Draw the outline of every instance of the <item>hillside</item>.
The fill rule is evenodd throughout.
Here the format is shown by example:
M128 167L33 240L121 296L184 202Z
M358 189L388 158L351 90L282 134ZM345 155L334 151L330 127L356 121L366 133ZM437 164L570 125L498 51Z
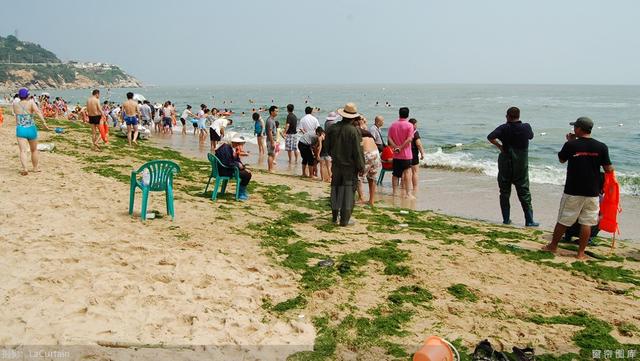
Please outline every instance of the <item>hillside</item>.
M99 63L82 63L74 62L62 63L54 53L37 44L21 41L12 35L5 38L0 36L0 88L14 89L25 86L37 89L54 88L61 88L65 89L74 88L107 87L140 87L142 83L115 65Z

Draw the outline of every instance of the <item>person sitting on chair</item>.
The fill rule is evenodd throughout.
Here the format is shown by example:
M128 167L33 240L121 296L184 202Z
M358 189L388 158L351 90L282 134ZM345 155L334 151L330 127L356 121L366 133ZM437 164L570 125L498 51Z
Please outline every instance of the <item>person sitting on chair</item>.
M225 143L219 146L215 151L216 156L225 167L220 168L219 172L221 176L233 176L233 168L236 167L239 169L240 185L239 183L239 199L243 201L248 200L247 187L252 176L251 172L249 172L241 161L240 157L246 154L243 147L246 142L245 138L241 136L234 136L231 140L231 144Z

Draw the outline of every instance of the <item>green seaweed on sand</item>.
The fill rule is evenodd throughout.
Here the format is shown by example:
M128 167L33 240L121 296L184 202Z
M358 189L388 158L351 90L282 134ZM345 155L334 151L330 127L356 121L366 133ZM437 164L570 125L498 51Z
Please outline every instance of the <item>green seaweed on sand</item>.
M271 248L275 253L284 258L280 263L285 267L301 273L301 287L307 291L314 291L324 289L329 287L335 283L335 269L331 267L323 267L309 264L311 259L323 259L328 257L317 252L312 252L307 249L316 246L310 242L299 240L289 242L293 238L299 237L297 233L292 229L292 224L307 222L310 218L310 214L301 212L294 210L289 210L286 215L276 220L258 224L250 224L247 229L263 236L261 243L263 247Z
M640 333L640 328L639 328L633 324L626 322L621 322L616 326L617 328L619 333L624 336L628 337L632 337L637 334Z
M613 328L610 324L592 316L584 312L580 311L567 316L560 316L544 317L540 315L529 316L524 320L540 325L563 324L584 327L575 333L572 338L573 342L580 348L580 356L584 359L592 359L593 351L638 349L639 345L622 344L610 334Z
M339 259L338 266L339 273L343 276L353 274L356 269L367 264L371 260L380 262L385 266L384 270L384 274L391 275L407 276L411 274L411 269L407 266L399 264L409 259L409 252L397 248L398 241L385 241L380 246L371 248L361 251L342 255Z
M295 297L279 303L271 307L271 310L281 313L288 311L288 310L302 308L308 303L306 299L303 295L299 295Z
M314 227L320 231L329 233L332 232L338 228L338 225L337 225L332 222L324 222L326 223L321 223L314 226Z
M470 290L468 288L465 284L458 283L451 286L447 288L447 291L458 300L463 301L477 302L478 298L476 294Z
M485 233L485 236L489 237L491 239L502 239L516 241L516 242L526 238L526 235L522 233L513 231L508 231L490 230Z
M477 245L485 249L493 249L497 250L502 253L508 253L513 254L519 257L524 260L529 261L537 261L553 259L555 257L552 253L539 250L529 250L518 246L513 244L503 244L495 239L490 238L485 240L477 242Z
M554 254L540 250L530 250L511 244L503 244L494 239L487 239L477 243L478 246L487 249L495 249L502 253L507 253L515 255L524 260L575 273L581 273L594 280L611 281L629 283L640 286L640 275L632 270L626 269L621 266L615 267L604 265L599 261L574 262L569 265L565 263L555 262L549 261L555 258Z
M348 315L338 322L332 323L328 316L317 318L313 321L318 333L313 351L297 353L287 360L325 360L333 357L337 349L338 344L344 345L348 350L355 350L361 355L372 347L379 347L385 350L387 355L384 359L407 360L410 355L405 346L390 341L388 337L402 337L409 334L403 328L411 319L416 312L410 307L426 307L433 298L430 292L418 286L402 286L390 293L386 301L367 311L367 315L363 316Z
M273 208L279 204L284 204L293 205L313 210L329 210L328 199L320 200L312 200L309 193L303 192L292 193L290 187L285 185L274 185L260 184L258 188L266 204L271 205Z
M427 215L426 218L422 217L428 213L424 211L403 210L405 211L399 214L410 229L429 234L429 230L432 234L442 236L449 236L455 234L462 234L467 235L478 234L481 232L477 228L465 225L456 224L455 221L450 218L438 215Z
M598 261L587 261L585 262L573 262L571 265L570 270L576 271L584 274L591 278L607 281L613 281L633 284L640 287L640 275L631 270L622 268L622 266L614 267L603 265Z
M307 351L299 352L288 357L287 361L318 361L325 360L333 355L337 349L338 339L338 329L329 325L329 316L324 316L322 317L316 317L313 322L316 329L317 336L316 337L313 351Z
M594 252L586 249L585 253L586 255L601 261L624 262L625 258L620 256L614 255L607 256L600 254ZM565 244L561 243L558 248L574 251L578 252L578 245L572 244Z
M415 306L423 306L427 303L433 299L433 295L425 289L415 285L413 286L403 286L391 292L387 299L394 305L400 306L406 303L409 303Z
M98 174L102 176L115 179L122 182L129 183L131 178L130 179L130 175L126 175L121 171L112 166L105 166L102 165L98 166L88 166L83 168L83 170L89 172Z

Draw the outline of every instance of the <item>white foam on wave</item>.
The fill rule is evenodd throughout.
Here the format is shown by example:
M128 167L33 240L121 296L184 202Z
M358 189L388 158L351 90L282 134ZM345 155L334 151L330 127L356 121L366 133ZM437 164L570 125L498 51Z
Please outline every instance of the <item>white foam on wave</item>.
M496 177L498 173L497 160L479 159L466 152L456 152L444 153L440 147L434 152L425 154L425 158L421 162L422 166L442 168L455 171L468 171L480 173L493 177ZM531 164L530 161L529 168L529 178L532 183L557 185L561 186L565 184L566 170L565 166ZM617 172L617 177L621 184L621 194L640 195L640 174L628 174Z

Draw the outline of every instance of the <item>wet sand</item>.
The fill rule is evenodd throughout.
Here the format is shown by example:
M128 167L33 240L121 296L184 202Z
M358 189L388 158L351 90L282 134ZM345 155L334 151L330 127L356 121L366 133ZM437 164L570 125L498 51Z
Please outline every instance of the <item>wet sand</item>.
M497 223L501 223L497 183L495 178L478 173L449 171L427 168L420 168L419 190L415 201L392 196L391 181L391 173L386 174L382 186L378 188L376 200L395 206L419 210L432 210L451 215ZM531 183L531 187L535 219L543 230L552 230L556 222L558 209L563 188L557 185ZM202 143L191 133L184 136L177 131L172 137L153 134L152 141L178 150L185 154L205 160L211 147L208 138ZM623 211L619 217L620 239L640 240L640 222L636 221L640 213L640 198L622 195L621 200ZM301 164L289 163L287 153L283 151L277 156L276 172L297 175L301 174ZM250 167L266 169L266 156L257 157L257 145L248 142L246 148L251 153L244 161ZM524 226L524 216L513 187L511 199L511 218L514 226L520 227ZM610 234L602 232L601 237L610 238ZM368 192L367 187L364 187L365 196Z

